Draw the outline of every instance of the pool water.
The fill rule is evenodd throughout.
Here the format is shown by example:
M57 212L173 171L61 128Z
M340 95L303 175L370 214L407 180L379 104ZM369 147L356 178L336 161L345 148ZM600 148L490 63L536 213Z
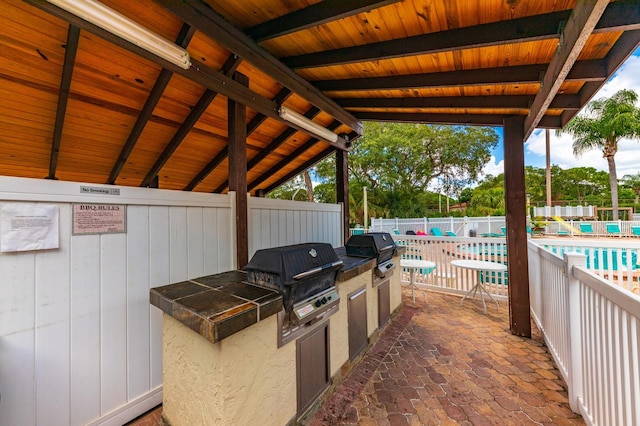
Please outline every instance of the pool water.
M609 254L609 249L603 248L583 248L578 247L574 248L570 248L569 251L582 253L586 255L586 267L589 269L609 269L609 258L610 256L612 264L611 270L617 271L620 263L619 262L618 250L620 250L620 254L622 269L627 269L627 262L628 256L626 253L626 249L610 249L611 253ZM632 270L640 269L637 259L637 252L632 250L631 254ZM563 257L566 247L553 247L545 246L545 248ZM602 261L602 266L600 266L600 261Z

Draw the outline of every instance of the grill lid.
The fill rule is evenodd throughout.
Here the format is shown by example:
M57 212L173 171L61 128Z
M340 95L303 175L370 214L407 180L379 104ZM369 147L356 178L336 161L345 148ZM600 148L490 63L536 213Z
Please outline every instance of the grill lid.
M346 253L350 256L376 258L378 264L388 261L393 257L397 249L395 242L389 233L381 232L374 232L370 233L351 236L345 245Z
M251 283L280 291L283 295L283 300L286 311L290 311L293 305L335 285L338 273L343 263L338 257L332 246L326 243L306 243L294 245L258 250L244 269L247 271L247 280Z

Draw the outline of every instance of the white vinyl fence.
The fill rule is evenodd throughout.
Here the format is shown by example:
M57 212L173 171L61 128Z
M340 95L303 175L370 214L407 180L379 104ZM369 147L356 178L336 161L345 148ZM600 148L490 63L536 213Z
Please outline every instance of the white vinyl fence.
M565 251L562 258L530 240L529 249L531 308L532 315L569 388L569 398L572 409L582 415L588 425L640 425L640 297L596 275L586 268L586 255L578 253Z
M478 279L482 279L485 287L498 300L507 300L508 290L508 280L506 272L495 273L489 276L469 270L454 267L450 264L451 260L460 259L470 259L491 261L506 264L506 238L471 238L393 235L394 239L398 245L405 246L405 253L403 257L416 259L429 260L436 264L435 270L417 270L415 277L416 284L425 288L456 294L463 294L470 290L476 283ZM403 271L402 279L407 285L410 279L409 271Z
M17 178L0 177L0 207L7 204L47 204L59 207L59 249L0 253L0 425L14 426L47 425L122 425L162 402L162 312L149 304L148 289L235 268L234 196ZM324 206L316 204L250 199L250 241L253 249L313 240L341 245L340 216L341 206ZM126 206L126 233L73 235L71 229L73 203L117 204ZM118 189L119 195L99 194ZM98 193L82 192L82 187Z
M371 218L371 231L381 231L393 234L397 230L401 235L405 235L409 231L417 232L423 230L428 236L433 228L439 228L443 233L446 231L452 231L459 237L467 237L473 234L480 236L483 234L493 234L498 235L503 234L502 229L506 223L504 216L487 216L485 217L457 217L435 218L415 218L403 219L395 218L391 219L375 218Z

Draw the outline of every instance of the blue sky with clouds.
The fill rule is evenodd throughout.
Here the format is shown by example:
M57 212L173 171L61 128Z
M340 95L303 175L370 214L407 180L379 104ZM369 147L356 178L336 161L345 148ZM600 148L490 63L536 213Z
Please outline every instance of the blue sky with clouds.
M558 165L563 168L580 167L578 166L593 167L599 170L608 171L607 163L599 149L588 152L577 158L572 153L572 138L568 135L556 136L555 131L551 131L551 164ZM612 77L593 98L609 97L621 89L634 89L640 96L640 49L637 49L625 62ZM626 174L634 174L640 172L640 141L623 140L619 144L619 150L615 158L619 178ZM525 164L537 167L545 168L546 155L545 150L545 131L537 128L525 143ZM484 174L498 175L503 172L503 149L502 128L496 128L500 136L500 143L493 152L491 162L484 167Z

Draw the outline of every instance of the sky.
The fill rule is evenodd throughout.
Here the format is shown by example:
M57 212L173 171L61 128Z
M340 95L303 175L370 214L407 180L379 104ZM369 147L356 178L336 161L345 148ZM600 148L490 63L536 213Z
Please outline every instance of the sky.
M601 150L593 150L585 153L579 158L574 156L572 150L572 138L569 134L557 135L553 129L550 133L550 159L552 165L557 165L564 169L575 167L591 167L608 172L607 162L602 156ZM609 97L621 89L628 89L635 90L640 96L640 47L625 62L592 99ZM635 174L640 172L640 141L624 139L618 143L619 150L615 157L617 174L619 178L627 174ZM525 143L525 165L546 168L545 135L545 130L536 129ZM498 175L503 172L503 139L502 128L496 128L500 137L500 141L497 147L493 150L491 161L484 168L484 174Z

